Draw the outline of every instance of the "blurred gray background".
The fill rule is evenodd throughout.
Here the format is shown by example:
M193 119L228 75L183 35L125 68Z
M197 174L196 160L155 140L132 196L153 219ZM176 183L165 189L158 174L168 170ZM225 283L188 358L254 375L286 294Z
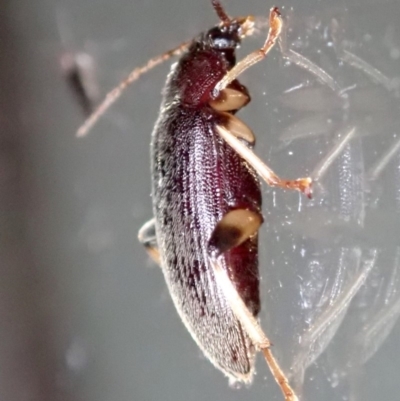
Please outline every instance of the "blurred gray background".
M151 217L149 141L169 63L157 68L137 82L84 139L75 139L75 131L85 117L64 76L62 61L84 52L96 65L93 78L102 97L134 67L212 26L217 20L208 0L67 0L1 1L0 40L0 399L8 401L54 401L279 400L283 399L260 356L253 385L232 390L225 379L201 354L175 312L159 268L152 263L136 239L140 226ZM308 174L319 176L311 202L297 194L264 188L265 221L260 240L263 308L260 321L273 342L275 353L305 401L368 400L398 400L400 353L398 316L400 312L400 112L400 5L399 1L345 0L285 0L279 3L287 23L286 60L278 50L243 75L242 82L248 86L254 101L239 115L257 133L257 151L280 175L292 178ZM258 0L224 0L229 14L266 16L272 4ZM245 41L239 53L241 57L262 44L266 30ZM317 77L310 66L292 55L302 54L323 72ZM336 148L336 155L328 167L326 162ZM287 61L289 55L303 67Z

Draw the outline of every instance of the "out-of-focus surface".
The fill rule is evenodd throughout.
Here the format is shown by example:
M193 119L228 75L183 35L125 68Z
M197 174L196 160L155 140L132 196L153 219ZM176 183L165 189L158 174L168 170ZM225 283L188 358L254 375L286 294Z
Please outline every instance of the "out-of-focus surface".
M3 1L0 28L0 219L1 223L0 316L0 398L8 401L45 400L123 401L128 400L282 400L281 395L260 357L255 380L250 388L230 389L226 379L202 356L175 313L159 268L152 263L136 239L137 231L151 215L149 160L148 146L169 64L159 67L137 82L98 124L87 138L77 140L73 134L85 116L79 101L65 80L65 63L83 52L92 62L86 69L102 96L135 66L212 26L217 20L208 1L159 1L93 0L73 1ZM240 115L257 134L257 152L281 175L289 178L309 174L318 179L311 202L297 194L264 188L265 223L261 233L262 324L274 344L274 351L305 401L398 399L400 284L400 30L398 23L400 5L396 0L378 2L355 0L340 1L291 1L278 3L285 17L287 30L282 54L275 49L267 59L244 74L242 80L249 88L254 100ZM224 0L229 14L266 16L270 4L260 1ZM261 44L266 34L264 30L243 44L241 57Z

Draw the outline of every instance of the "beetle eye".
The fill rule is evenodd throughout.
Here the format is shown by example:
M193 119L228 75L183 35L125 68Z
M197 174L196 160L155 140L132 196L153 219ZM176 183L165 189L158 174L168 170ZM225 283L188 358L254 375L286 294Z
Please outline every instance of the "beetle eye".
M227 38L221 37L217 37L213 39L213 47L220 49L223 49L235 47L235 43Z
M237 27L233 26L227 27L217 27L213 28L208 32L207 36L210 44L213 48L222 50L227 49L235 49L240 41Z

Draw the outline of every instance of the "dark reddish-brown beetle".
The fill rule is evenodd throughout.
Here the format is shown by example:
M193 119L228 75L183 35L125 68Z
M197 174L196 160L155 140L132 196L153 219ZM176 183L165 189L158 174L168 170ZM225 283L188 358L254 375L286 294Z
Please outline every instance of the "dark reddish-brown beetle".
M229 18L218 0L212 0L212 4L221 21L219 25L200 35L195 39L149 61L147 65L133 71L128 78L109 94L101 106L77 133L83 136L97 119L120 95L124 88L155 65L175 54L184 53L168 75L159 117L153 132L151 145L153 217L139 232L139 239L161 267L176 309L189 332L210 361L233 381L251 382L254 371L255 351L261 350L287 401L293 401L297 398L269 348L270 342L256 320L260 309L257 234L263 219L261 212L261 191L257 173L270 185L299 190L310 196L311 179L305 178L291 181L279 179L252 151L254 136L251 130L233 114L250 101L248 90L237 81L237 77L245 70L265 57L281 33L282 23L278 9L273 7L270 12L270 29L264 45L236 64L235 51L242 39L252 33L254 26L254 17Z

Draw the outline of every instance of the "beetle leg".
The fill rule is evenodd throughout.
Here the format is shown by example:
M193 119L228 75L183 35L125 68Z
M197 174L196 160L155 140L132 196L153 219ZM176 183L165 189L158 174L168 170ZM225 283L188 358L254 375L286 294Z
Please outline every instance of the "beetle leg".
M161 266L161 262L160 255L158 247L156 234L155 229L155 219L153 218L147 222L143 225L139 231L138 236L139 242L145 246L146 250L149 255L157 264Z
M213 232L209 244L209 250L211 257L211 264L213 267L216 279L236 317L256 348L263 352L264 356L273 376L282 390L286 401L299 401L291 387L286 377L272 353L270 349L270 342L257 320L249 310L238 293L225 270L223 269L218 261L218 256L227 251L241 244L251 237L257 234L259 228L263 221L263 219L260 213L245 209L238 209L227 212L218 223Z
M209 245L210 253L218 256L223 253L237 246L238 246L257 233L263 221L261 214L247 209L237 209L226 213L216 226L210 238Z
M226 131L227 130L236 137L246 141L249 145L254 146L256 138L252 131L243 121L232 114L225 112L219 112L220 117L222 117L222 122L221 120L220 125L225 127Z
M248 309L235 288L226 272L217 261L219 260L211 257L211 263L213 267L216 279L219 285L228 301L233 312L252 341L255 347L260 350L263 354L274 378L280 387L286 401L298 401L298 398L291 387L287 378L272 353L270 347L270 342L257 320Z
M262 48L255 50L238 63L219 81L214 90L215 94L218 95L220 91L224 89L241 74L250 67L265 58L274 45L282 30L282 21L278 7L274 7L270 10L269 21L270 26L267 38Z
M301 191L311 199L311 187L312 181L310 177L295 179L297 180L286 180L282 179L275 174L255 153L239 140L231 132L221 125L217 125L216 128L219 134L242 158L248 162L265 181L268 185Z
M214 99L209 102L209 104L214 110L221 111L229 111L238 110L246 105L251 100L248 94L242 91L228 87L219 92L218 96Z

